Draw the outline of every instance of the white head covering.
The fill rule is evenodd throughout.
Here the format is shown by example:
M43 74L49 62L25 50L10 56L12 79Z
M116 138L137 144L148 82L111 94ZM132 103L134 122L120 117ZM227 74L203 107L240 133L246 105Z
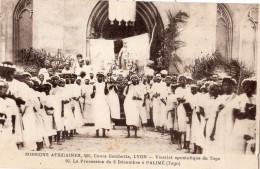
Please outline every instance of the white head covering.
M167 70L163 70L159 73L166 75L168 74L168 71Z
M104 72L100 71L96 73L96 76L100 75L104 76Z
M23 72L22 75L27 75L31 77L33 76L28 72Z
M130 79L131 81L133 77L137 77L139 80L139 76L136 74L132 74L134 75L131 75Z
M187 79L189 79L193 80L193 79L190 73L185 73L181 76L183 76Z
M198 88L198 86L194 84L192 84L191 83L190 88Z

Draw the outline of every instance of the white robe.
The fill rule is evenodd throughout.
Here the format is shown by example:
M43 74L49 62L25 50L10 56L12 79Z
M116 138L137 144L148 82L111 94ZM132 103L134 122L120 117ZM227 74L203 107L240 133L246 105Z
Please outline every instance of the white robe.
M166 101L167 108L166 106L167 112L167 121L166 128L168 129L172 129L170 128L174 129L175 121L176 118L175 118L177 107L177 99L175 94L173 93L169 93L167 97L167 103Z
M197 146L199 146L203 148L205 147L205 140L204 131L206 123L205 117L204 117L201 115L199 115L200 119L200 122L199 119L196 119L197 120L198 124L197 129L195 132L196 132L196 139L193 141L195 142ZM204 93L200 93L196 94L199 95L196 97L200 98L198 100L198 105L195 109L195 112L194 112L193 112L193 116L194 118L198 115L197 114L197 112L201 111L200 110L199 106L200 107L204 108L204 104L205 100L209 99L209 97L207 93L206 94ZM196 124L195 121L194 124ZM194 119L192 119L194 120L196 120ZM195 113L196 113L196 114L194 114Z
M109 105L111 114L111 118L116 119L120 119L120 106L118 94L116 93L114 87L110 90L109 89L108 100Z
M195 143L196 141L196 137L198 133L197 133L199 129L198 130L199 126L199 122L200 123L198 119L196 111L195 112L197 105L198 107L198 100L199 100L198 96L199 96L198 94L194 94L194 95L191 93L186 96L187 99L186 102L189 103L193 111L191 112L192 114L191 120L191 124L187 124L186 133L186 140L188 141L192 141L190 142Z
M151 109L153 106L151 99L151 87L150 84L146 84L145 86L146 90L145 88L146 93L148 93L150 97L150 98L146 98L146 102L145 100L146 104L145 107L146 111L146 115L147 119L151 119L151 115L150 112L151 114Z
M64 104L64 118L63 116L64 122L64 126L66 131L72 130L75 129L76 125L75 124L75 117L72 110L72 90L70 85L66 84L64 88L62 88L63 92L62 90L62 99L65 100L69 101L69 103Z
M140 90L140 97L143 99L137 103L139 103L139 106L140 116L142 124L146 124L147 122L147 118L148 120L147 115L146 108L147 107L143 106L144 100L144 95L147 93L146 86L142 84L139 84L137 88Z
M219 100L220 104L224 105L224 107L219 113L216 125L215 139L217 148L216 151L216 153L226 153L230 150L227 149L231 149L229 147L230 142L232 144L230 141L230 137L233 126L234 125L233 120L233 104L232 102L236 99L237 95L236 94L226 95L227 94L218 97L218 102Z
M72 107L76 108L75 109L74 111L75 123L76 126L74 127L78 128L82 127L84 123L84 121L82 113L83 107L82 108L81 103L80 101L82 100L77 101L77 100L72 99ZM82 96L81 86L80 86L76 84L72 84L69 86L73 89L72 92L72 97L74 97L78 98Z
M62 102L62 90L63 92L62 88L58 87L54 88L52 88L50 92L50 95L54 96L52 97L48 97L48 102L52 102L51 103L54 109L54 117L56 129L58 131L64 130L64 121L62 117L61 118Z
M28 97L25 104L25 108L24 113L22 118L24 126L24 139L25 147L31 150L35 150L36 148L36 142L42 141L40 134L38 131L37 122L38 119L35 112L33 108L37 104L38 98L32 96L36 94L31 93L33 94L26 96Z
M153 109L153 119L154 125L155 127L159 127L160 125L160 118L161 108L160 104L161 106L161 101L159 95L157 98L153 97L152 99ZM160 83L154 83L151 88L151 97L155 94L159 94L160 92Z
M107 98L104 92L105 87L105 83L102 82L102 83L97 82L93 85L96 87L96 91L95 96L93 99L93 110L94 116L95 128L96 130L101 129L111 129L111 122L110 115L110 111Z
M22 143L23 141L23 128L22 117L19 111L19 109L14 100L9 98L7 98L6 97L5 102L7 106L7 110L8 114L10 117L11 120L11 116L14 115L15 117L15 132L14 136L17 143ZM9 124L12 125L12 122Z
M139 97L141 97L142 94L139 89L137 85L135 86L130 84L129 89L127 94L126 92L127 86L124 91L124 95L126 96L124 102L124 108L126 119L126 124L129 125L137 126L137 128L140 124L140 117L139 102L141 102L137 100L133 100L133 98L134 96Z
M254 120L245 119L241 120L237 119L236 118L233 129L231 133L231 153L240 154L244 154L245 152L245 146L246 142L244 139L244 135L251 135L251 137L254 137L254 135L252 131L253 128L256 128L256 121ZM243 93L236 98L232 104L234 107L242 112L245 112L245 109L246 103L252 104L256 104L256 95L254 95L249 99L245 93Z
M93 111L92 106L92 100L90 96L93 90L93 86L91 85L87 85L83 84L82 87L82 94L86 95L85 96L85 105L84 103L84 99L82 98L81 97L82 108L84 108L83 110L83 114L84 122L87 123L94 123Z
M12 123L11 118L12 112L9 112L10 108L9 105L10 107L9 101L5 101L10 99L3 100L5 99L0 98L0 112L6 114L7 116L6 120L4 124L5 125L0 125L0 150L5 151L13 151L18 150L17 146L16 145L16 140L17 140L15 135L13 134L12 133Z
M160 125L161 127L166 126L167 122L167 104L164 104L161 100L162 99L164 99L165 102L167 102L167 97L170 92L171 94L171 87L167 87L166 84L167 83L161 82L159 87L160 93L160 98L159 96L161 102L160 105Z
M183 102L182 104L181 102L177 108L177 114L176 119L177 117L178 129L176 129L180 132L186 132L186 130L187 122L186 124L187 119L186 112L183 106ZM190 92L189 88L185 87L187 88L178 87L175 91L175 94L177 98L186 99L186 95L190 93Z
M203 152L206 153L210 154L211 153L215 153L217 148L216 145L216 141L214 140L213 142L210 138L210 137L213 131L216 115L217 109L218 111L219 103L217 98L215 99L209 96L209 93L208 95L205 99L204 104L205 118L207 119L206 126L206 133L205 144Z
M56 135L56 128L54 116L55 110L49 110L49 112L48 110L49 116L45 110L44 120L45 119L44 121L45 123L46 136L51 136ZM47 95L49 96L45 96L43 104L47 106L49 108L53 108L55 107L53 102L52 102L55 98L55 96L53 95Z

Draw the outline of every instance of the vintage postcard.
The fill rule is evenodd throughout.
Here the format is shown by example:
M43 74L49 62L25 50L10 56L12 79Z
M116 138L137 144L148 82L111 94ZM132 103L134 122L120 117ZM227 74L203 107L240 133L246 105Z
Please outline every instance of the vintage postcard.
M260 70L259 64L259 3L209 3L118 0L0 0L0 167L13 168L154 168L245 169L258 169L259 137L259 84L257 83Z

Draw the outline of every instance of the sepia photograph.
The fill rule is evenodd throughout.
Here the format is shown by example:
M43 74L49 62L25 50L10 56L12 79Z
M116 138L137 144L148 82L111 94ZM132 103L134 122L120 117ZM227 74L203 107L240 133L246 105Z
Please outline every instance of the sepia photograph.
M101 153L158 153L192 155L196 154L241 155L245 156L258 154L257 95L257 59L259 47L258 36L259 4L205 3L156 2L148 1L117 0L0 0L0 151L35 153L54 152L76 152L80 153L95 152L97 158L103 158Z

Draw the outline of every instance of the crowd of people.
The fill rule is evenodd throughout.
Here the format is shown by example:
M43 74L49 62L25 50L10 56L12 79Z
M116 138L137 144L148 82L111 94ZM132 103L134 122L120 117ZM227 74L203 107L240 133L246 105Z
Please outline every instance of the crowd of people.
M133 74L126 76L127 82L123 92L124 98L123 106L126 122L127 138L131 138L131 131L135 132L133 137L139 137L138 132L141 128L146 131L148 120L153 121L154 131L163 135L168 134L172 143L178 145L178 150L185 149L189 153L197 154L212 153L223 153L254 154L255 150L256 130L256 78L252 77L243 80L241 84L242 92L238 93L236 89L238 84L236 80L228 76L219 76L215 75L210 78L196 81L189 76L183 75L168 76L168 72L164 70L155 74L150 69L149 73L141 75ZM120 104L118 92L118 78L126 75L117 73L107 74L101 71L95 72L91 71L89 64L82 59L78 59L77 67L73 68L69 62L55 70L49 65L41 69L36 77L27 72L23 72L19 77L15 76L16 67L10 62L2 62L0 68L0 149L16 150L22 147L28 150L40 150L44 147L52 148L53 141L60 145L63 141L72 139L77 134L77 129L81 128L84 124L93 122L96 133L95 137L107 137L106 132L114 127L113 119L120 119Z

